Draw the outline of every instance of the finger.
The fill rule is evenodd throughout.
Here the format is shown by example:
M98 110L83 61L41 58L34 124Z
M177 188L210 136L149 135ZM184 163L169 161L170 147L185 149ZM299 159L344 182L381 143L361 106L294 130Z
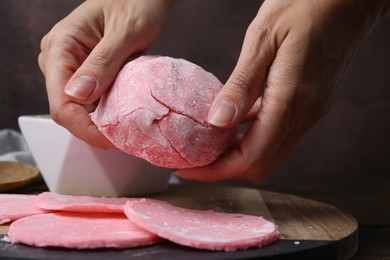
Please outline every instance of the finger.
M45 76L46 76L45 69L44 59L43 56L42 51L40 54L39 52L38 59L38 64L41 71L44 75Z
M260 167L256 166L256 170L250 170L244 166L244 162L246 161L245 154L240 148L239 146L226 152L223 156L213 163L203 167L188 169L181 169L175 172L176 175L184 179L205 182L209 182L232 179L241 179L245 180L258 181L262 180L277 168L277 167L283 160L308 129L293 130L286 134L280 143L276 152L264 163Z
M40 69L42 73L46 76L45 71L44 55L43 54L44 50L46 50L47 40L47 35L45 35L42 39L40 43L40 47L41 51L38 56L38 64Z
M261 105L261 97L259 97L255 102L251 109L250 110L245 116L241 123L245 123L250 122L256 119L257 115Z
M97 147L106 148L112 148L113 146L109 140L102 134L98 130L89 117L89 113L83 105L75 103L64 93L63 88L73 74L74 68L78 67L79 62L78 57L74 57L74 53L67 52L67 48L51 48L46 51L46 56L40 55L40 59L43 64L46 64L45 68L46 74L46 83L50 106L50 112L54 121L68 129L73 135Z
M271 161L279 149L281 144L286 137L289 131L288 120L277 120L281 118L287 119L289 115L287 105L282 105L278 102L274 102L271 97L262 102L261 106L256 118L253 122L251 126L246 132L239 144L226 152L223 156L213 163L209 165L202 167L190 169L180 169L175 173L180 177L186 179L206 182L230 179L240 179L261 180L271 172L275 166Z
M271 173L276 166L276 158L282 158L278 151L282 151L282 145L286 143L286 138L295 126L293 111L295 96L294 87L297 83L292 80L283 80L290 73L295 73L294 64L285 62L286 57L282 49L272 64L269 77L273 78L276 74L278 80L268 80L267 85L260 101L260 106L256 118L252 123L251 127L247 130L239 145L212 164L207 166L194 169L180 170L176 173L183 178L201 181L212 181L228 179L243 179L260 180ZM287 48L287 52L290 53L292 49Z
M137 51L137 46L127 41L120 41L118 44L118 39L108 36L106 36L100 41L73 75L65 87L65 93L82 103L91 103L100 97L111 85L120 69L130 55Z
M96 147L107 149L116 149L112 143L99 131L95 124L91 121L88 110L82 105L74 102L70 102L62 106L61 113L57 114L56 122L61 125L65 126L71 133L87 143L92 145Z
M219 127L230 127L238 124L250 110L259 96L263 84L266 78L267 72L275 53L275 47L267 43L269 42L267 32L254 20L247 30L240 56L236 66L226 84L214 100L208 114L208 122L213 125Z

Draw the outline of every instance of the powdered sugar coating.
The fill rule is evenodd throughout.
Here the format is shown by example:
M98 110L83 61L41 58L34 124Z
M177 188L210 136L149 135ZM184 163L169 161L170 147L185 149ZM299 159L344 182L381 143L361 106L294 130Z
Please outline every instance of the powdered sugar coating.
M277 226L261 217L248 215L228 213L223 213L209 210L205 211L188 209L176 207L161 201L147 199L143 199L138 201L129 201L125 206L125 214L135 223L146 230L173 242L183 245L201 249L233 251L253 247L260 247L273 242L278 239L279 232Z
M11 224L8 235L11 243L21 243L38 247L59 247L79 249L108 248L129 248L152 244L161 241L161 238L142 229L127 219L124 214L116 214L112 213L102 214L93 214L62 212L64 213L53 213L36 215L20 219Z
M117 147L123 151L142 158L156 165L171 168L188 168L207 165L217 159L234 139L237 129L221 129L213 127L206 122L208 110L215 96L221 90L222 85L218 79L198 66L185 60L167 57L141 56L141 57L125 65L118 75L110 91L103 96L96 110L91 115L92 120L103 134Z
M46 213L46 211L37 207L34 202L35 195L10 194L0 194L0 224L4 224L28 216L38 214Z

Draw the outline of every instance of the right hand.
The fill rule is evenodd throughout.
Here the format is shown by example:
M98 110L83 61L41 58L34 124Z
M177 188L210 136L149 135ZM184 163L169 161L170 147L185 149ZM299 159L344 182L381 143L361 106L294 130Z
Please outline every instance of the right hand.
M102 148L113 148L112 143L100 133L89 117L89 113L95 109L95 103L110 86L123 65L131 56L144 51L156 40L162 28L168 9L176 0L150 0L146 1L130 0L117 0L113 1L99 0L86 1L65 18L54 26L50 32L44 36L41 42L41 52L38 59L39 65L45 77L51 115L54 121L68 129L74 135L92 145Z
M266 0L251 24L248 28L237 64L226 84L214 100L208 115L209 123L217 127L226 128L235 126L247 119L253 120L249 129L217 160L209 165L191 169L180 169L175 173L182 178L199 181L213 181L231 179L244 179L254 181L260 181L273 172L305 133L326 114L330 106L339 81L352 56L363 39L380 19L390 8L389 1L339 0L314 1L310 0Z

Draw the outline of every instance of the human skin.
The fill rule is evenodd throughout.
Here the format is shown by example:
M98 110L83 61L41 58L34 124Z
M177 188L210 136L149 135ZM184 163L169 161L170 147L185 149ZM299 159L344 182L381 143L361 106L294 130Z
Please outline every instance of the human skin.
M338 0L317 1L307 0L290 0L286 1L265 1L247 31L239 59L235 68L223 89L215 99L208 115L210 123L220 127L229 127L242 121L246 116L253 119L251 127L224 156L212 164L205 167L178 171L178 175L184 178L202 181L213 181L227 179L236 179L261 180L274 171L304 134L319 120L327 114L338 83L348 63L363 39L389 10L390 1ZM259 97L261 90L263 94Z
M172 0L150 0L146 1L130 0L117 0L113 1L97 0L90 0L83 3L66 17L55 25L49 33L44 36L41 42L41 52L38 58L39 65L45 77L51 115L54 121L66 128L77 137L96 147L115 149L113 145L101 134L89 118L89 114L96 107L94 103L108 89L123 65L130 57L146 50L157 38L162 28L169 8L178 1Z
M307 130L327 114L338 83L347 65L361 42L369 33L375 25L390 10L390 0L331 0L323 1L301 0L266 0L260 8L257 15L248 27L238 62L223 89L215 99L208 115L209 123L218 127L231 127L248 120L252 121L251 126L221 158L208 166L177 171L177 175L184 178L202 181L213 181L227 179L239 179L260 180L274 171ZM95 107L94 103L104 93L128 58L147 49L157 38L169 8L177 1L161 0L140 1L132 0L119 0L113 1L93 0L85 2L55 26L41 41L40 67L45 75L51 114L55 121L83 140L98 147L113 148L112 144L100 133L90 119L89 114Z

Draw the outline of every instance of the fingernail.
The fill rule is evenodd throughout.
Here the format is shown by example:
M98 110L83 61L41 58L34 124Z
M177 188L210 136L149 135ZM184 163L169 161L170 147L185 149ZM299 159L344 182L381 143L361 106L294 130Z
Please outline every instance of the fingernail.
M231 101L224 99L226 100L221 100L219 101L213 106L211 108L208 115L208 122L213 125L216 126L222 127L229 126L231 123L236 113L237 109L235 105Z
M97 85L97 81L93 78L89 76L85 75L83 75L74 79L74 80L67 84L65 88L65 93L68 95L73 97L77 99L84 100L88 98L93 92L95 89Z

